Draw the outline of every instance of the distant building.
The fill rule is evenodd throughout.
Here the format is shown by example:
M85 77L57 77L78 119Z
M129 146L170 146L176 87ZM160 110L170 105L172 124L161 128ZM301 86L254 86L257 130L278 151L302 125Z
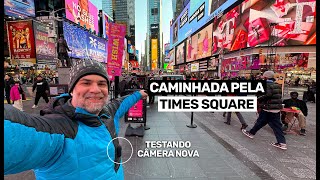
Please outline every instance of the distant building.
M160 68L160 35L159 31L160 17L160 0L148 0L148 11L147 15L148 15L147 21L148 19L147 26L147 37L148 41L147 45L148 51L146 52L149 58L146 59L150 61L150 70L154 70ZM157 48L152 50L152 46L156 47Z
M128 34L130 37L131 42L134 46L135 44L135 1L133 0L127 0L127 5L128 19L129 17L127 29Z
M114 17L113 17L115 22L121 24L125 24L127 28L126 31L127 36L129 33L129 23L128 6L128 0L115 0L113 1L114 13Z
M102 10L109 15L109 17L113 18L111 19L115 18L113 16L113 8L114 10L112 2L114 0L103 0L102 3Z

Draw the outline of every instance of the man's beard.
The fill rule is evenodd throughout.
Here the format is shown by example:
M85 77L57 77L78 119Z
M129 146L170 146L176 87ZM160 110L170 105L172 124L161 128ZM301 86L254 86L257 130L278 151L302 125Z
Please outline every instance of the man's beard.
M95 102L97 103L87 101L86 97L87 98L91 98L89 97L93 98L93 97L97 98L101 97L99 98L105 98L105 97L101 95L102 96L96 96L86 95L84 101L83 108L90 113L95 114L99 114L100 112L103 108L108 102L108 101L107 97L106 100L102 102Z
M107 100L103 103L85 103L83 108L90 113L95 114L99 114L100 112L107 103L108 100Z

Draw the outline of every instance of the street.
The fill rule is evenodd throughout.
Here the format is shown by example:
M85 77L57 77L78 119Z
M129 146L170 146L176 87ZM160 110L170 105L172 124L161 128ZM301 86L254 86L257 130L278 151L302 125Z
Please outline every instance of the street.
M176 112L168 113L162 113L158 112L157 102L147 108L147 125L151 128L145 131L144 137L125 137L124 134L127 126L122 119L119 136L127 138L133 144L133 153L132 157L128 162L124 164L125 174L125 179L189 179L265 179L286 179L290 180L307 179L316 179L316 104L308 102L309 113L307 120L306 136L287 134L286 137L288 149L285 151L278 149L270 145L271 142L275 142L275 137L271 128L267 125L256 134L254 139L250 139L243 135L240 129L241 125L234 113L232 115L231 126L225 125L222 113L194 113L194 123L199 127L195 128L190 128L186 127L190 122L191 113L180 113ZM145 141L160 141L158 140L173 141L190 141L191 149L199 151L199 157L171 158L138 157L137 152L146 148ZM29 180L33 180L34 176L32 170L14 175L4 176L6 180L16 180L20 179ZM41 98L38 109L31 109L33 104L33 100L24 101L24 108L27 113L39 114L39 110L45 106L45 102ZM249 126L247 129L252 127L257 118L256 113L241 113ZM131 153L131 148L124 141L120 141L123 147L123 161L127 161ZM301 98L303 94L299 92Z

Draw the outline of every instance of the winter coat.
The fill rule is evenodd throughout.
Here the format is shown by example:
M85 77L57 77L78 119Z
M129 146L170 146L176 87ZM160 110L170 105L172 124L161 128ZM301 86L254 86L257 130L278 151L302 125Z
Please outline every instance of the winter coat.
M308 114L308 109L306 103L304 101L297 99L295 100L291 99L287 99L283 101L283 102L285 108L289 108L295 106L293 107L298 107L304 115L305 116L309 115Z
M258 98L258 103L262 109L269 110L278 110L282 109L282 99L281 101L282 95L282 86L274 82L274 80L267 80L266 94L259 97Z
M71 97L67 94L63 94L50 103L46 109L40 111L40 116L27 114L16 109L9 105L4 105L4 127L5 131L4 136L4 175L13 174L32 169L34 169L35 175L37 179L46 179L50 180L67 179L83 180L94 179L104 180L109 179L119 180L124 179L124 171L122 165L118 165L113 162L121 162L121 148L119 148L118 140L112 141L112 137L116 137L119 132L120 126L120 118L142 97L140 92L136 92L131 95L119 98L106 105L99 115L90 114L85 110L79 107L75 108L71 105Z
M4 86L5 84L5 90L6 94L10 94L10 90L13 85L15 84L13 78L9 78L8 80L3 80L5 81Z
M33 88L32 90L33 92L36 88L37 92L38 93L45 93L45 91L49 91L49 85L47 81L43 78L42 80L38 80L33 84Z
M11 88L10 93L10 99L13 101L17 101L17 100L21 99L19 88L19 85L15 85Z

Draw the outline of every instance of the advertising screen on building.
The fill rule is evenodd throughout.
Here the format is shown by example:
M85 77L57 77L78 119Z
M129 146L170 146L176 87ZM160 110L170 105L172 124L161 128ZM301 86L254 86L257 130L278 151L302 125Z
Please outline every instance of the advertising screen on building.
M193 62L195 63L191 63L191 72L198 72L199 70L199 62Z
M217 70L217 69L219 65L219 59L217 57L213 57L209 59L208 64L208 68L206 69L211 70Z
M169 63L170 61L170 54L169 56L170 48L170 44L168 43L164 45L164 52L165 58L164 59L164 63Z
M233 51L248 47L267 46L280 46L303 45L307 45L316 44L316 24L315 20L316 8L315 10L316 0L311 0L307 2L298 2L294 3L288 2L282 5L284 12L278 6L277 2L269 4L267 1L259 0L257 1L245 1L228 12L221 17L214 20L213 33L213 43L212 54L218 54L222 49L230 51Z
M72 50L69 54L70 57L81 58L91 58L97 61L102 62L106 62L107 56L107 41L101 38L97 37L82 29L69 23L65 22L63 22L63 28L64 36L70 49Z
M188 37L186 46L186 62L190 62L196 60L198 51L196 50L198 50L197 45L198 47L198 39L197 35L193 35L192 37Z
M98 23L98 10L96 6L89 0L65 0L66 18L73 22L77 24L79 23L83 27L85 26L87 30L91 29L93 31L99 32Z
M107 39L108 39L109 35L109 24L114 21L112 19L107 13L103 12L103 37Z
M174 69L175 61L175 49L174 48L170 50L169 53L169 58L170 60L168 64L167 69L172 69L173 70Z
M245 8L249 9L248 30L248 47L253 47L259 45L266 45L270 44L270 40L274 37L278 40L271 45L274 46L302 45L316 44L316 15L316 0L300 1L295 2L285 1L281 4L276 2L269 4L262 0L257 1L252 1L248 2L244 1L242 4L242 11L246 10ZM256 37L258 32L260 36L259 40ZM274 23L272 29L269 25Z
M48 32L47 27L46 25L36 21L34 21L33 24L35 36L36 52L36 56L38 60L53 60L56 56L56 49L54 39L48 37Z
M16 17L35 17L35 11L34 0L4 0L4 9L5 15Z
M176 54L176 65L181 64L185 62L185 42L182 42L181 44L177 46L175 56Z
M26 67L29 67L36 63L35 47L32 20L29 20L25 21L11 21L7 22L7 29L9 46L10 54L12 60L15 60L15 62Z
M199 29L210 20L214 18L213 17L218 15L218 12L221 13L227 8L236 2L236 0L221 0L221 2L216 0L191 0L185 7L177 18L172 24L170 28L170 46L171 48L175 46L198 30ZM217 2L222 5L217 9L214 10L212 9L216 7L211 8L212 3L214 3ZM210 5L210 10L214 12L209 12L209 7Z
M195 58L199 59L211 56L212 42L212 25L210 22L210 24L196 34L197 40L197 57Z
M157 69L158 57L158 39L151 39L151 70L153 70Z

